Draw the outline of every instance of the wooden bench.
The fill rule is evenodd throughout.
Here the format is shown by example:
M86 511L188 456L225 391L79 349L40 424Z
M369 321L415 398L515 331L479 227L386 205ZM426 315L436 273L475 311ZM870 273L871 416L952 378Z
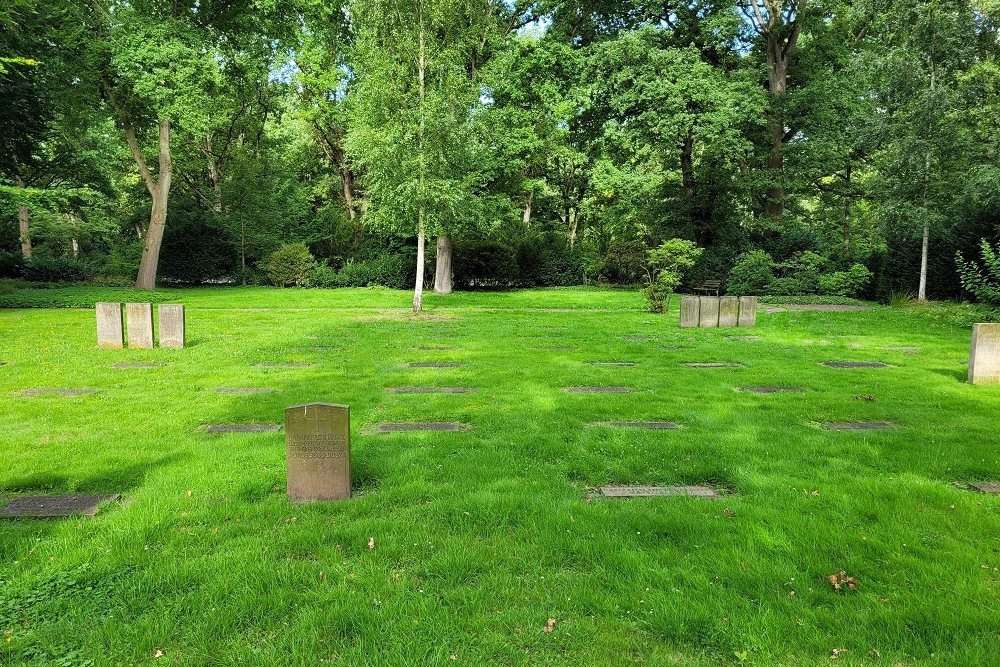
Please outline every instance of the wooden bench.
M721 280L707 280L703 282L701 286L694 289L696 293L709 295L708 294L717 296L720 294L722 282Z

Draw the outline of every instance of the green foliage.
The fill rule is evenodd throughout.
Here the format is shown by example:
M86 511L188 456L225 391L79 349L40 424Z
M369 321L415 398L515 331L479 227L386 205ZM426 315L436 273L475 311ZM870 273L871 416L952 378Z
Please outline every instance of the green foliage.
M980 243L980 249L981 265L972 260L966 261L960 251L956 253L956 261L963 288L974 295L976 299L984 303L995 305L1000 305L1000 242L995 247L986 239L982 239Z
M315 260L304 243L289 243L281 246L270 255L266 265L266 272L272 284L279 287L300 286L308 286L310 274L315 264Z
M770 254L762 250L752 250L739 256L736 263L730 271L725 286L727 293L738 295L762 295L768 293L768 288L774 277L775 264Z
M669 297L682 282L686 271L695 265L703 250L690 240L675 238L663 242L657 247L648 251L647 280L645 290L652 312L665 312Z
M46 252L36 252L31 259L23 261L22 274L27 280L40 282L65 283L84 282L92 278L95 274L94 266L89 262L71 257L53 255Z
M310 272L309 285L315 287L331 288L344 287L370 287L379 286L394 289L405 289L412 288L414 279L412 269L413 258L406 254L383 254L371 259L361 260L350 259L337 271L325 263L318 263Z
M860 295L867 287L872 277L872 273L864 264L855 263L846 271L842 271L821 275L819 281L820 292L825 295L848 297L854 297Z

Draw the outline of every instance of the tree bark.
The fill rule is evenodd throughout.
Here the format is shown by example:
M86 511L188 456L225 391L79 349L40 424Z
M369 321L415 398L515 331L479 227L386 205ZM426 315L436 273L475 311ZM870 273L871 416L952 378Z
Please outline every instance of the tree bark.
M159 172L154 180L145 164L140 148L130 125L126 125L126 136L142 175L152 198L152 206L149 227L146 234L141 261L135 285L137 289L151 290L155 289L160 249L164 233L169 193L172 179L172 164L170 156L170 121L162 119L159 123L158 142L158 150Z
M852 223L852 205L853 201L852 194L852 161L848 159L845 171L845 191L843 236L844 236L843 254L846 258L850 255L851 245Z
M767 162L767 167L770 173L771 183L766 192L765 212L773 220L779 220L784 214L783 162L784 118L782 107L784 94L787 87L787 56L783 54L778 35L771 33L767 35L768 84L772 99L772 107L768 125L771 140Z
M928 128L928 143L925 158L925 170L923 180L923 210L924 220L921 253L920 273L917 298L918 302L927 302L926 291L929 244L930 220L927 207L929 194L933 147L932 140L932 128ZM930 80L930 92L933 99L936 83L936 73L933 61L931 61Z
M531 217L532 213L533 191L529 191L525 204L522 220L525 227L530 227Z
M449 236L443 234L438 236L436 248L436 258L435 279L434 292L440 294L450 294L453 290L452 247L451 240Z
M30 217L28 208L26 203L22 202L18 207L19 235L23 259L30 259L32 256L32 246L30 234ZM19 189L27 187L19 174L15 174L15 184Z
M918 292L917 298L919 302L927 302L926 291L929 241L929 220L925 219L923 230L920 273Z
M418 70L419 102L418 152L419 162L418 243L414 294L413 299L413 312L420 312L422 308L422 298L424 274L425 235L425 194L424 190L425 174L424 136L425 130L424 105L425 97L425 72L426 66L425 55L424 28L422 18L423 5L421 1L418 9L419 37Z
M420 312L422 309L422 297L424 277L425 245L425 231L422 221L419 226L418 233L416 267L414 295L413 298L413 312Z

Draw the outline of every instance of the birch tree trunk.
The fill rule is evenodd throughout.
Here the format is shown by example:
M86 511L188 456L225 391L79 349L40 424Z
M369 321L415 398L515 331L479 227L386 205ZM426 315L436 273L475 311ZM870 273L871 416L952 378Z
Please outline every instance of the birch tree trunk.
M134 133L130 124L126 124L126 137L140 171L152 198L152 205L149 228L146 233L139 269L135 285L136 289L155 290L160 249L164 233L169 193L172 179L172 164L170 156L170 120L160 120L158 132L158 155L159 171L155 179L149 171Z
M419 96L419 132L418 136L419 168L418 238L417 261L413 302L413 312L420 312L422 308L422 299L424 272L425 235L425 200L424 183L425 179L424 168L424 143L425 127L424 112L425 90L425 53L424 30L422 15L423 5L421 1L418 11L419 33L418 72Z
M30 218L27 204L22 202L18 207L19 236L23 259L30 259L32 256L32 246L30 234ZM16 173L15 178L15 185L19 188L25 188L26 186L20 175Z
M924 223L923 228L921 252L920 272L917 298L918 302L927 302L926 292L930 223L927 206L930 183L930 176L932 160L932 149L931 136L932 128L928 130L928 145L925 156L925 164L923 202ZM933 99L936 83L936 74L934 64L932 60L930 75L930 92Z
M452 248L452 244L449 236L441 234L437 237L435 278L434 291L439 294L450 294L453 290Z

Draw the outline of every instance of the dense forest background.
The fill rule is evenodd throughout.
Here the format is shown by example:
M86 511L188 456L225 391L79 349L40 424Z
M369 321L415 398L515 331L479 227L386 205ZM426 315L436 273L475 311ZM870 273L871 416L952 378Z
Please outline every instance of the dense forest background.
M277 274L290 284L414 286L418 252L429 278L448 283L434 259L451 263L457 287L641 283L649 270L649 250L672 238L688 239L704 250L684 279L689 287L708 279L726 279L746 290L786 294L819 292L880 298L920 289L923 254L928 297L962 296L955 254L978 258L981 239L997 241L1000 230L1000 4L995 0L698 0L686 3L594 0L348 0L342 4L313 0L7 0L0 12L0 277L115 285L213 282L266 283Z

